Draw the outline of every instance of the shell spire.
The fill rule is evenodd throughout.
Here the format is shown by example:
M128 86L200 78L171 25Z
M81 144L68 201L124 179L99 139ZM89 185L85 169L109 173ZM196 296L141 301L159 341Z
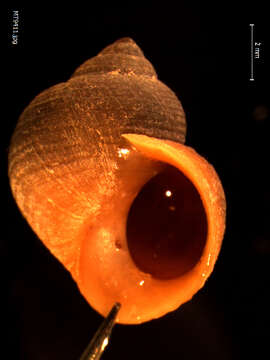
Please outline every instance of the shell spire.
M130 37L125 37L104 48L99 54L83 63L74 73L72 77L93 73L100 74L113 72L130 75L139 75L148 76L153 78L157 78L157 75L152 65L144 56L143 52L135 42Z

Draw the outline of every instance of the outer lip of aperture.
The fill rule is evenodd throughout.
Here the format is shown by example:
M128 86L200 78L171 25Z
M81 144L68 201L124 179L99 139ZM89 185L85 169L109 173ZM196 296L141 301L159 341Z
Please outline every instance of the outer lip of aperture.
M216 261L220 250L225 229L226 203L225 196L222 185L218 176L212 165L210 164L193 149L187 146L168 140L161 140L143 135L133 134L122 134L138 151L143 152L146 156L158 161L162 161L176 167L193 183L199 193L204 206L207 218L208 228L207 240L201 257L199 261L191 271L178 279L174 279L167 282L179 282L179 294L181 294L182 278L190 282L190 289L186 293L186 299L181 301L176 299L174 307L178 307L184 302L188 301L203 285L213 270ZM155 279L156 282L160 281Z
M121 303L122 307L116 322L127 324L136 324L151 320L162 316L169 312L174 310L187 301L202 287L212 271L220 249L225 225L225 198L221 183L213 167L192 149L183 145L142 135L130 134L125 134L124 137L131 143L134 148L145 156L171 165L179 169L193 183L200 195L207 215L208 229L206 244L199 262L188 272L178 278L172 279L166 281L153 278L147 274L143 274L129 258L130 254L126 253L127 258L121 265L115 260L109 259L113 267L111 274L117 280L119 288L115 287L111 291L103 289L99 279L95 279L88 289L84 289L84 283L79 284L82 293L96 310L102 314L106 314L113 303L117 301ZM121 295L127 287L126 298ZM87 282L93 281L87 278ZM128 264L129 269L125 268Z
M226 203L224 191L220 180L213 166L209 163L192 148L169 140L161 140L143 135L133 134L123 134L122 136L126 138L138 150L142 152L146 156L155 160L162 161L171 165L177 168L193 183L199 194L203 203L207 215L208 223L208 238L216 228L220 226L220 232L218 232L220 239L217 244L220 248L225 227L225 223Z

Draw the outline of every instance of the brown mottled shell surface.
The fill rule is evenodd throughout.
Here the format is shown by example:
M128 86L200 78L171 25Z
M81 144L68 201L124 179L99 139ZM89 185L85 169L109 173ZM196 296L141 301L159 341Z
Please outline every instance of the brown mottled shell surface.
M181 104L173 92L158 79L153 67L133 40L124 38L107 47L99 54L82 64L68 81L51 87L40 94L29 104L20 117L11 141L9 156L9 175L12 191L19 207L33 229L50 250L74 275L78 272L75 253L79 254L80 244L74 240L86 218L97 216L102 203L110 201L112 192L117 192L116 173L121 167L121 160L116 156L117 150L122 146L128 147L127 141L120 134L130 133L147 135L152 137L184 143L186 130L185 116Z

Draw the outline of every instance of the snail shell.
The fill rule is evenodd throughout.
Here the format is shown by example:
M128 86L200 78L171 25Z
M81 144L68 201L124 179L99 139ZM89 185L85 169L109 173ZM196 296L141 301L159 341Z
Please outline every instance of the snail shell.
M51 252L70 272L84 297L98 312L105 315L117 300L122 304L117 321L123 323L139 323L159 317L175 309L188 300L200 289L212 271L220 248L225 226L225 199L222 186L212 166L192 149L184 145L186 130L185 114L179 101L173 92L159 80L153 67L133 40L129 38L123 38L108 46L95 57L87 61L78 68L68 81L49 88L34 98L21 115L11 140L9 155L9 177L13 195L22 213L34 231ZM163 222L164 214L174 212L172 225L170 215L161 228L155 225ZM168 199L175 191L176 199Z

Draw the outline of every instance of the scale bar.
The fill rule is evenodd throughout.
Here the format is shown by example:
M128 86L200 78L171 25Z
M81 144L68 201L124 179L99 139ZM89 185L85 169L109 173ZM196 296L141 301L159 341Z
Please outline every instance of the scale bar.
M254 42L254 24L248 24L250 25L251 35L251 70L250 79L248 80L252 81L256 80L254 78L254 50L253 46Z

